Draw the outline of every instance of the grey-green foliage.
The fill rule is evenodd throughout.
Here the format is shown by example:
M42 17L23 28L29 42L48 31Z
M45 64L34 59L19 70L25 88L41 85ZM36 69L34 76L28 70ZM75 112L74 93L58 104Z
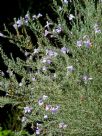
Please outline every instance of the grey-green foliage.
M19 57L15 60L11 53L11 59L4 52L2 48L0 54L4 60L4 62L8 67L8 71L10 75L9 79L6 79L5 76L0 76L1 81L0 84L0 89L5 91L7 93L6 98L0 98L1 107L4 107L5 104L12 103L13 105L18 104L18 108L23 112L23 116L26 117L26 121L20 124L21 126L21 131L27 123L31 123L31 127L35 134L36 125L37 125L36 121L40 121L44 123L38 126L41 127L41 135L63 135L67 136L73 135L88 136L99 135L101 136L102 132L101 117L101 112L102 108L101 103L102 96L101 89L102 85L101 84L101 62L102 58L101 47L101 33L95 33L94 28L95 23L102 23L101 16L100 4L95 12L94 1L85 1L86 8L80 5L82 5L81 1L75 1L73 0L71 4L71 12L68 4L63 4L62 11L59 11L59 6L54 0L55 9L59 16L56 24L47 14L47 19L54 25L47 31L50 32L49 36L44 36L45 28L41 24L40 19L36 20L30 19L28 23L29 28L36 34L37 42L34 46L31 41L30 37L26 32L26 26L24 26L20 29L22 30L16 29L17 35L9 33L8 38L10 42L14 43L22 50L28 54L25 61L20 59ZM64 17L64 13L68 12L67 16L73 13L75 20L72 21L72 28L70 31L67 24L67 20ZM51 57L51 64L42 63L43 58L47 56L46 50L54 51L52 53L54 57ZM84 46L85 43L79 47L77 45L77 41L84 41L88 39L91 40L91 45L87 46L88 45ZM66 53L62 53L60 49L62 47L67 47L72 53L71 59ZM56 29L60 25L64 33L64 34L53 33L53 29ZM17 82L14 72L22 76L21 82ZM33 110L29 113L24 113L24 107L31 107ZM55 39L55 45L49 38L51 34ZM80 19L81 15L84 15L84 22ZM38 49L38 53L34 54L34 49ZM47 119L43 119L45 115L49 116ZM13 128L12 123L7 126ZM41 100L46 98L45 95L47 95L49 99ZM58 42L62 44L60 48ZM50 106L48 108L46 111L46 106ZM27 69L23 68L27 66ZM52 5L52 10L54 7ZM15 116L17 117L15 112ZM17 134L21 132L19 131ZM41 69L46 68L43 70ZM17 128L14 129L17 130Z

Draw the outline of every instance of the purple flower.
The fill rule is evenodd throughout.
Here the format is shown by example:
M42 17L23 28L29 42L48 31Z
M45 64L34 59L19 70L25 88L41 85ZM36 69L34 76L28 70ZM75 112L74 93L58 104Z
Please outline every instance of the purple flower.
M91 47L92 45L90 41L91 40L87 40L82 43L84 43L86 47Z
M24 108L24 113L30 113L32 110L32 108L28 106L27 106L25 107Z
M48 115L44 115L44 119L48 119Z
M44 103L42 98L41 97L38 101L39 106L42 106Z
M62 30L61 25L60 23L54 30L53 28L53 32L56 33L60 34Z
M86 85L87 83L87 82L93 79L94 78L87 76L89 75L84 75L82 78L82 79L85 83Z
M69 72L73 72L74 71L74 67L72 66L68 66L67 69Z
M65 54L69 52L69 49L65 47L63 47L62 49L61 47L61 52Z
M94 25L94 29L95 33L101 33L101 29L100 31L99 27L97 23Z
M38 127L36 130L36 135L40 135L40 129Z
M44 100L48 99L48 96L47 95L43 95L42 98Z
M32 81L35 81L36 80L35 77L32 77Z
M38 13L37 18L43 17L42 16L42 14L40 13Z
M52 106L48 104L47 106L46 104L45 110L48 111L52 108Z
M65 4L68 4L68 0L63 0L64 5Z
M76 17L72 14L69 15L69 20L72 20Z
M32 53L36 54L39 53L40 49L38 48L33 50L35 51Z
M56 107L51 107L50 110L52 113L53 114L57 112L58 112L58 111L60 107L60 106L57 105Z
M27 119L24 115L22 118L22 122L26 122L27 120Z
M67 124L66 124L62 122L63 123L59 123L59 128L62 128L63 129L67 127Z
M77 41L77 46L80 47L84 44L83 43L81 39L80 41Z
M44 63L51 64L51 60L47 57L44 57L42 61Z
M47 21L45 27L46 28L50 29L49 28L51 24L52 25L54 24Z
M0 31L0 37L8 37L6 36L2 33Z
M46 55L48 55L50 57L54 56L55 57L58 55L57 52L55 52L51 50L46 49L48 50L46 50Z

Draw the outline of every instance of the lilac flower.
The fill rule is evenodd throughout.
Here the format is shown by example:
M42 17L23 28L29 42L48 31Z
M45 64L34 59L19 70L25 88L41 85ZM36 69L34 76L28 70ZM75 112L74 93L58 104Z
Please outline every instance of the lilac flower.
M72 66L68 66L67 69L69 72L73 72L74 71L74 67Z
M46 50L46 55L48 55L50 57L54 56L55 57L58 55L57 52L55 52L51 50L46 49L48 50Z
M62 30L61 25L60 23L54 30L53 28L53 32L56 33L60 34Z
M16 22L16 24L15 23L14 25L14 29L16 26L17 25L18 28L23 25L23 21L20 19L19 18Z
M63 8L60 6L58 10L61 11L62 11Z
M44 57L42 61L44 63L51 64L51 60L47 57Z
M49 26L54 24L47 21L45 27L46 28L50 29L49 28Z
M84 43L86 47L91 47L92 45L90 41L91 40L87 40L82 43Z
M49 35L47 34L51 34L52 33L47 30L45 30L44 35L45 37Z
M44 119L48 119L48 115L44 115Z
M36 80L35 77L32 77L32 81L35 81Z
M0 75L3 77L5 75L3 71L0 70Z
M43 95L42 98L44 100L48 99L48 96L47 95Z
M34 20L38 18L36 17L38 16L34 15L32 16L32 20Z
M36 130L36 135L40 135L40 129L38 127Z
M25 107L24 108L24 113L31 113L32 109L31 107L27 106Z
M40 12L38 15L34 15L32 16L32 20L35 20L43 16L42 15Z
M32 53L37 54L38 54L40 49L38 48L33 50L35 51Z
M19 84L20 88L23 84L21 81Z
M44 103L42 98L41 97L38 101L39 106L42 106Z
M26 57L29 55L29 52L25 51L25 53L24 53Z
M37 16L37 18L43 17L42 16L42 14L40 12Z
M27 118L23 116L22 118L22 122L26 122Z
M69 52L69 49L65 47L63 47L62 49L61 47L61 52L65 54Z
M29 20L30 18L30 16L28 12L25 16L25 21L26 19Z
M83 43L81 39L80 41L77 41L77 46L80 47L84 44Z
M84 75L82 78L82 79L85 83L86 85L87 83L87 82L93 79L94 78L87 76L89 75Z
M29 13L27 13L24 18L24 22L27 26L29 19L30 21L30 17Z
M68 4L68 0L63 0L64 5L65 4Z
M94 29L95 33L101 33L101 29L100 31L99 27L97 23L94 25Z
M8 37L6 36L0 32L0 37Z
M47 67L45 66L43 66L42 69L43 71L47 71Z
M60 106L57 105L56 107L51 107L50 110L52 113L53 114L57 112L58 112L58 111L60 107Z
M75 17L72 13L71 15L70 13L69 18L70 21L74 19Z
M48 111L53 107L50 105L46 105L45 110Z
M59 128L62 128L63 129L67 127L68 125L62 122L63 123L59 123Z

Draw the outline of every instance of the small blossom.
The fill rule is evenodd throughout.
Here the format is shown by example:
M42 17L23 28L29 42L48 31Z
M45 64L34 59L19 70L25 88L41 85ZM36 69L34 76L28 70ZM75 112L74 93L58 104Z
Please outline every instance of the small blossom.
M62 128L63 129L67 127L68 125L62 122L63 123L59 123L59 128Z
M25 51L25 53L24 53L26 57L29 55L29 52Z
M36 80L35 77L32 77L32 81L35 81Z
M32 16L32 20L34 20L38 18L36 17L38 16L34 15Z
M47 34L51 34L52 33L47 30L45 30L44 35L45 37L49 35Z
M24 113L30 113L32 110L32 108L28 106L27 106L25 107L24 108Z
M36 135L40 135L40 129L38 127L36 130Z
M60 6L58 10L61 11L62 11L63 8Z
M23 84L21 81L19 84L20 88Z
M46 49L48 50L46 50L46 55L48 55L50 57L54 56L55 57L58 55L57 52L55 52L51 50Z
M42 98L41 97L38 101L39 106L42 106L44 103Z
M35 51L32 53L37 54L38 54L40 49L38 48L33 50Z
M82 43L84 43L86 47L91 47L92 45L90 41L91 40L87 40Z
M43 66L42 69L42 71L47 71L47 67L45 66Z
M57 75L56 74L55 72L53 76L54 76L54 77L55 79Z
M44 115L44 119L48 119L48 115Z
M42 14L40 12L37 16L37 18L43 17L42 16Z
M48 99L48 96L47 95L43 95L42 98L44 100Z
M82 79L87 85L87 82L93 79L94 78L87 76L89 75L84 75L82 78Z
M0 33L0 37L8 37L4 35L5 34Z
M51 64L51 60L47 57L45 57L42 59L42 63L44 63Z
M60 23L54 30L53 28L53 32L56 33L60 34L62 30L61 25Z
M77 46L80 47L84 44L83 43L81 39L80 41L77 41Z
M68 0L63 0L64 5L65 4L68 4Z
M29 19L30 21L30 16L28 12L25 16L24 21L27 26Z
M3 77L5 75L3 71L0 70L0 75Z
M73 20L75 18L74 15L70 14L69 16L69 20Z
M26 117L22 117L22 122L26 122L27 118Z
M63 47L62 49L61 47L61 52L65 54L69 52L69 49L65 47Z
M67 69L69 72L73 72L74 71L74 67L72 66L68 66Z
M54 24L47 21L45 27L46 28L50 29L49 28L51 24L52 25Z
M57 105L56 107L51 107L50 110L52 113L53 114L57 112L58 112L58 111L60 107L60 106Z
M94 29L95 33L101 33L101 29L100 31L99 27L97 23L94 25Z
M45 109L46 111L51 110L49 109L53 107L50 105L46 105Z
M16 23L18 28L23 25L23 21L20 19L18 19Z

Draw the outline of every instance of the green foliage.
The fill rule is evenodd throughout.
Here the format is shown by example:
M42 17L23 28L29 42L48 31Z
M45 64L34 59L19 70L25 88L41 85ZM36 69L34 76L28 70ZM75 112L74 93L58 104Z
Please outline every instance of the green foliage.
M9 130L3 130L5 131L0 130L0 136L14 136L14 132L13 132Z
M97 13L95 8L95 4L93 0L89 1L87 0L84 2L79 0L70 2L68 4L60 2L53 0L53 4L50 6L54 12L56 12L58 16L55 21L47 12L45 19L37 14L32 19L32 15L28 12L28 21L25 25L25 19L21 17L21 26L17 27L17 23L15 19L15 33L9 32L6 27L4 31L8 34L1 36L4 40L0 44L0 54L8 70L9 78L1 72L0 77L0 90L5 91L7 96L0 97L0 105L1 109L5 108L5 105L12 104L11 113L7 109L8 116L4 118L7 120L3 123L0 122L0 126L5 129L11 129L17 136L36 135L36 134L40 135L57 136L61 135L68 136L102 136L102 121L101 117L102 107L102 90L101 92L102 84L102 69L102 53L101 48L102 38L102 28L101 9L102 3L97 4ZM16 49L10 52L5 50L4 45L5 43L7 48L10 44L10 48L15 47ZM12 132L3 130L4 136L8 135ZM46 23L46 19L50 25L50 26L43 25L42 20ZM21 57L22 53L25 54L25 58ZM16 52L19 47L20 51ZM15 108L16 104L18 106ZM0 131L1 135L3 135ZM6 126L7 128L3 127Z

